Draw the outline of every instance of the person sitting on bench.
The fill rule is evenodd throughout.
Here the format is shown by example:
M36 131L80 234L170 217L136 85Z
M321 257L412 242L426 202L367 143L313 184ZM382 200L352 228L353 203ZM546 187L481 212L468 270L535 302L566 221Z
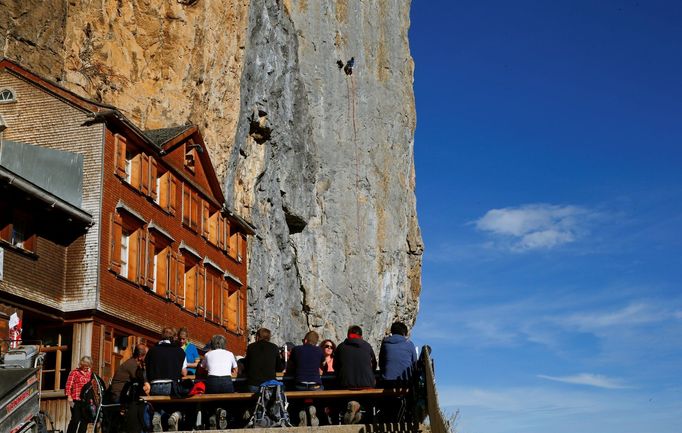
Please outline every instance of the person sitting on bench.
M283 360L279 355L279 350L277 346L270 342L271 332L268 328L260 328L256 334L256 342L249 344L247 348L245 360L245 366L248 388L249 392L258 392L261 384L265 382L276 378L276 372L283 370L285 366Z
M317 346L319 339L319 335L314 331L310 331L305 336L303 340L303 344L293 348L286 370L287 374L295 377L295 386L296 390L323 390L322 381L320 375L320 369L324 359L324 355L322 349Z

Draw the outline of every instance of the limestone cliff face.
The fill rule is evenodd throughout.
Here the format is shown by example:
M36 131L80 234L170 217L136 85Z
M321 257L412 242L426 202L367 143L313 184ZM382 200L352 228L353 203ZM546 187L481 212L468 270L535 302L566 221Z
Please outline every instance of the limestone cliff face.
M396 317L412 323L417 314L420 285L422 244L415 211L413 144L415 113L412 85L413 65L408 46L409 2L401 0L351 1L275 0L144 0L20 1L0 0L0 42L4 42L4 54L80 93L117 106L145 129L190 122L200 125L219 176L223 177L229 205L256 225L259 235L251 240L249 267L249 325L252 330L262 325L274 329L278 341L299 341L304 331L315 329L325 336L340 340L349 324L361 324L375 344ZM337 60L347 61L354 57L352 75L337 66Z

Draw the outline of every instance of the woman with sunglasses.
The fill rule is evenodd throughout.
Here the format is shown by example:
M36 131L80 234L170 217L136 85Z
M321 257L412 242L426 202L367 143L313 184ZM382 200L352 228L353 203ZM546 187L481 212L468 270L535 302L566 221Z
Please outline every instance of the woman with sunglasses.
M322 366L322 374L330 373L334 373L333 358L334 352L336 348L335 343L329 339L324 339L320 345L323 351L324 357L325 357Z

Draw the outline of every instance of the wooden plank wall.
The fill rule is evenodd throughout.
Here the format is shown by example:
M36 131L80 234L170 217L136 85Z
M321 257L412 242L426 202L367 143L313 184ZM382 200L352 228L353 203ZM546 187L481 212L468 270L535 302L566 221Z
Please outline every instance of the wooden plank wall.
M54 422L54 429L66 431L70 417L70 410L66 398L60 398L56 399L41 399L41 410L47 413ZM47 428L50 429L49 423Z

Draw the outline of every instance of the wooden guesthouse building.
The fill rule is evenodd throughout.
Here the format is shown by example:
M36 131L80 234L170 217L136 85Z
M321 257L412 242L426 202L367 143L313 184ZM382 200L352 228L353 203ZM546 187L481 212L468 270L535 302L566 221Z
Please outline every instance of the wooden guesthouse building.
M246 346L247 240L254 228L226 207L223 193L198 127L191 125L147 131L140 130L116 108L85 99L5 58L0 61L0 316L0 330L7 339L7 319L14 312L22 318L24 340L40 340L48 355L43 378L43 397L62 397L67 373L84 354L93 356L95 372L109 379L138 341L154 342L162 326L188 326L191 339L202 346L213 334L224 333L233 352L242 353Z

